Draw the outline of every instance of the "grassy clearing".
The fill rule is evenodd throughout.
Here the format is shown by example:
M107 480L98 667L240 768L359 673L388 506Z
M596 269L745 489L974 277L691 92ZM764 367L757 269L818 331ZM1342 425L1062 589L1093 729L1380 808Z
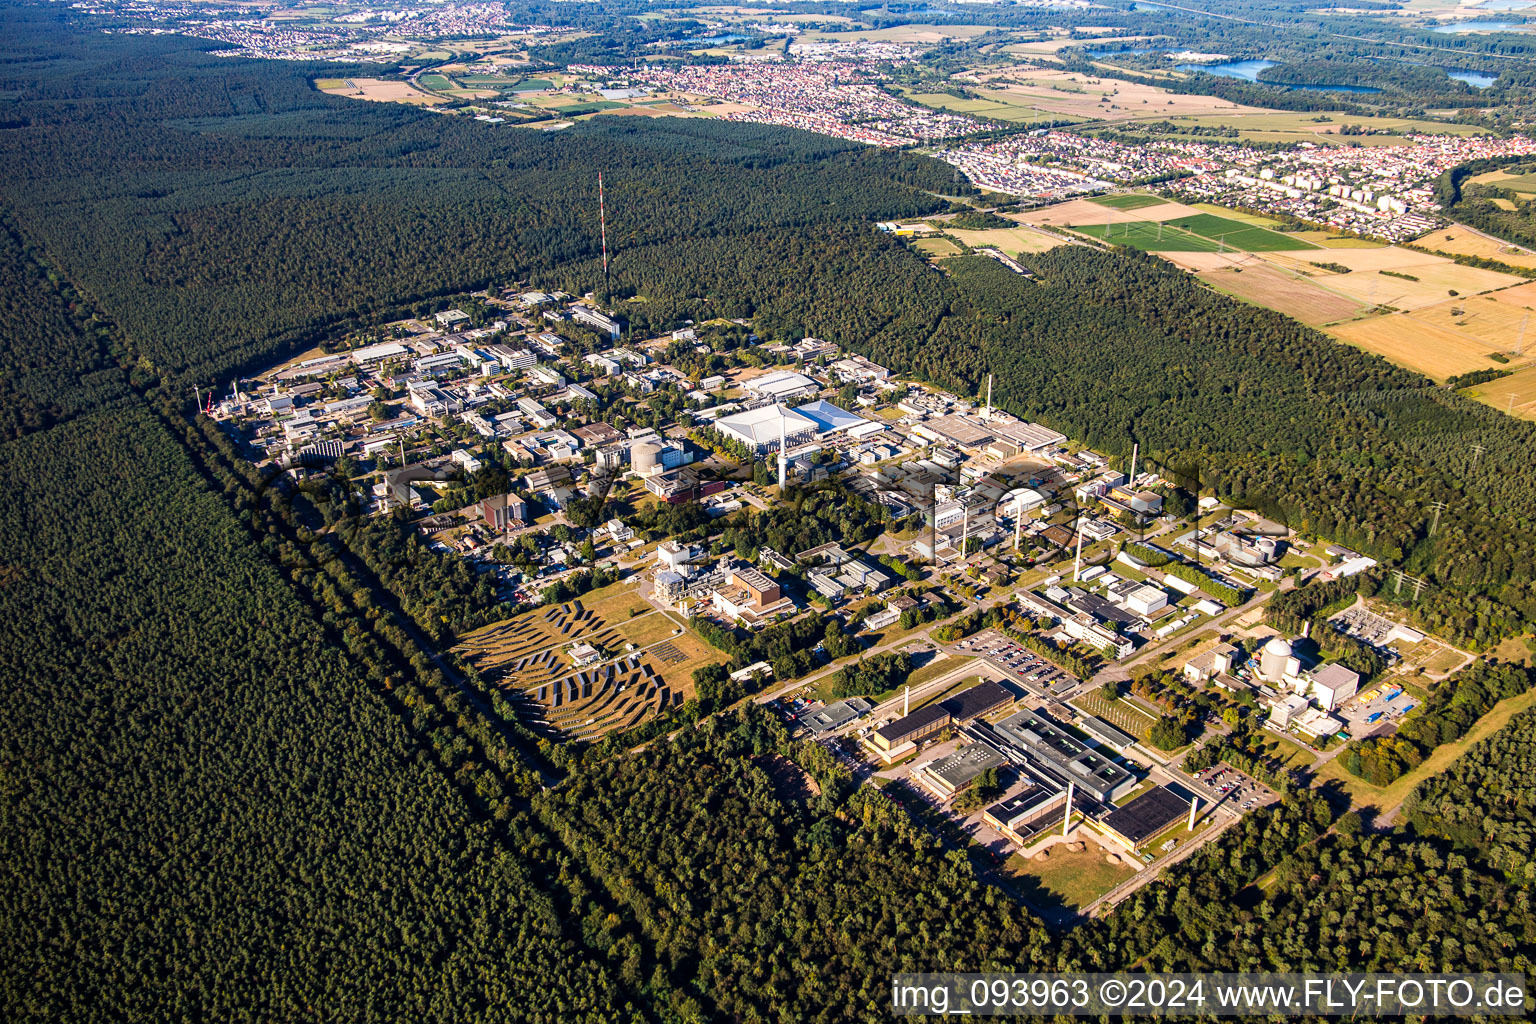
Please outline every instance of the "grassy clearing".
M958 255L963 251L955 243L946 238L918 238L912 242L914 247L928 256L936 258L945 258Z
M1136 870L1122 864L1109 862L1103 849L1090 842L1082 852L1072 852L1059 843L1033 858L1026 858L1017 854L1009 858L1004 869L1010 875L1022 881L1034 880L1042 890L1068 907L1077 908L1089 904L1134 875Z
M1094 197L1088 201L1117 210L1130 211L1163 204L1167 201L1157 196L1139 193Z
M1162 222L1141 221L1109 225L1078 226L1075 230L1103 240L1136 247L1151 252L1213 252L1238 250L1250 252L1266 252L1314 249L1310 243L1262 227L1207 213L1200 213Z
M447 76L436 73L430 73L419 76L417 81L420 86L435 91L450 91L459 87Z

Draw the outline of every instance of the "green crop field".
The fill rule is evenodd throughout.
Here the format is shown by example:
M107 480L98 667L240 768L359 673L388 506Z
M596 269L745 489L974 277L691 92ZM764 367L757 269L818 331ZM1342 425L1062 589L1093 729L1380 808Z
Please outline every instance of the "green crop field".
M1073 226L1074 231L1115 244L1129 246L1152 252L1217 252L1220 247L1217 242L1177 228L1155 222L1129 222L1101 225L1089 225Z
M420 76L417 83L423 87L433 91L445 91L458 88L446 75L433 73Z
M610 101L598 100L585 103L558 106L551 108L554 112L567 116L573 116L605 110L623 108L626 104Z
M1311 249L1316 247L1309 243L1268 229L1209 214L1198 214L1165 222L1133 222L1118 224L1076 226L1074 230L1096 238L1153 252L1217 252L1223 249L1259 252Z
M1157 196L1137 193L1090 198L1089 202L1123 211L1130 211L1164 204L1167 201Z

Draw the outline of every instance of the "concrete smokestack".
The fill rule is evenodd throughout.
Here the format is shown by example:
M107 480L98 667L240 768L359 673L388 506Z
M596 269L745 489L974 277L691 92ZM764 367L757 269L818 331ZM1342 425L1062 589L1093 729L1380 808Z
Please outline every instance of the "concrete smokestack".
M1195 824L1199 802L1199 798L1196 796L1191 798L1190 811L1187 828L1188 831L1193 831Z
M1062 837L1066 838L1069 832L1075 783L1069 781L1064 819Z

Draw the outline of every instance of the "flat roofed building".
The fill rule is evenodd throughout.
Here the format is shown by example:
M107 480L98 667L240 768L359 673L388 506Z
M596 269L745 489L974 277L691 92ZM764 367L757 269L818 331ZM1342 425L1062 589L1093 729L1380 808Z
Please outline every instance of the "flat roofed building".
M1059 822L1066 800L1065 789L1043 780L1027 776L1024 789L1008 799L988 807L983 814L983 821L1014 842L1022 845L1040 833L1042 826Z
M778 449L781 435L790 447L812 441L818 436L819 426L815 421L777 405L771 405L718 418L713 426L722 434L745 445L754 456L760 456Z
M1004 745L1017 751L1021 757L1050 771L1065 783L1074 782L1079 788L1103 803L1111 803L1134 787L1137 781L1130 772L1099 754L1055 724L1046 720L1033 711L1025 710L989 727L981 724L971 727L987 729Z
M984 773L1007 764L1007 758L1000 752L983 743L972 743L944 757L920 766L913 770L913 777L942 800L947 800L971 787Z
M602 660L602 654L592 644L580 643L569 648L569 654L576 667L584 667Z
M1064 443L1067 439L1064 434L1036 423L1007 423L989 422L988 427L997 437L1013 443L1024 451L1036 451Z
M845 431L869 422L862 417L841 408L832 403L821 399L796 407L794 412L814 422L820 434L825 435Z
M949 712L955 722L963 724L977 718L1011 706L1016 698L1007 688L994 681L987 681L966 690L941 702L940 706Z
M963 415L951 414L915 426L915 432L937 442L954 444L963 448L980 449L992 441L994 434L976 418Z
M948 711L937 705L930 705L894 721L874 732L871 737L872 744L880 751L890 751L938 732L951 723L952 719Z
M816 734L825 733L857 719L868 713L874 706L862 698L856 697L834 703L807 713L800 718L800 722Z
M1304 675L1309 685L1309 692L1318 702L1324 711L1331 711L1355 695L1358 690L1359 674L1336 663L1329 663L1312 670Z
M529 509L527 504L514 493L486 497L480 504L481 513L486 526L493 530L502 531L515 524L529 521Z
M1165 787L1156 786L1121 807L1114 809L1101 820L1102 825L1112 838L1134 851L1177 823L1189 812L1190 803Z
M788 401L801 396L808 395L820 390L819 385L809 377L793 371L775 371L742 383L742 387L748 392L779 401Z

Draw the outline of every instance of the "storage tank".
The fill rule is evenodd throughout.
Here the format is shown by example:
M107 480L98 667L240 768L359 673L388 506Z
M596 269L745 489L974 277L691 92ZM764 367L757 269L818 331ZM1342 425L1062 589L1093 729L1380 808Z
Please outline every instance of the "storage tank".
M1271 682L1279 682L1284 678L1288 664L1293 654L1291 643L1280 637L1274 637L1261 649L1260 656L1259 675L1264 679Z
M631 451L632 469L636 474L647 475L655 471L660 467L661 445L653 442L644 442L635 444Z

